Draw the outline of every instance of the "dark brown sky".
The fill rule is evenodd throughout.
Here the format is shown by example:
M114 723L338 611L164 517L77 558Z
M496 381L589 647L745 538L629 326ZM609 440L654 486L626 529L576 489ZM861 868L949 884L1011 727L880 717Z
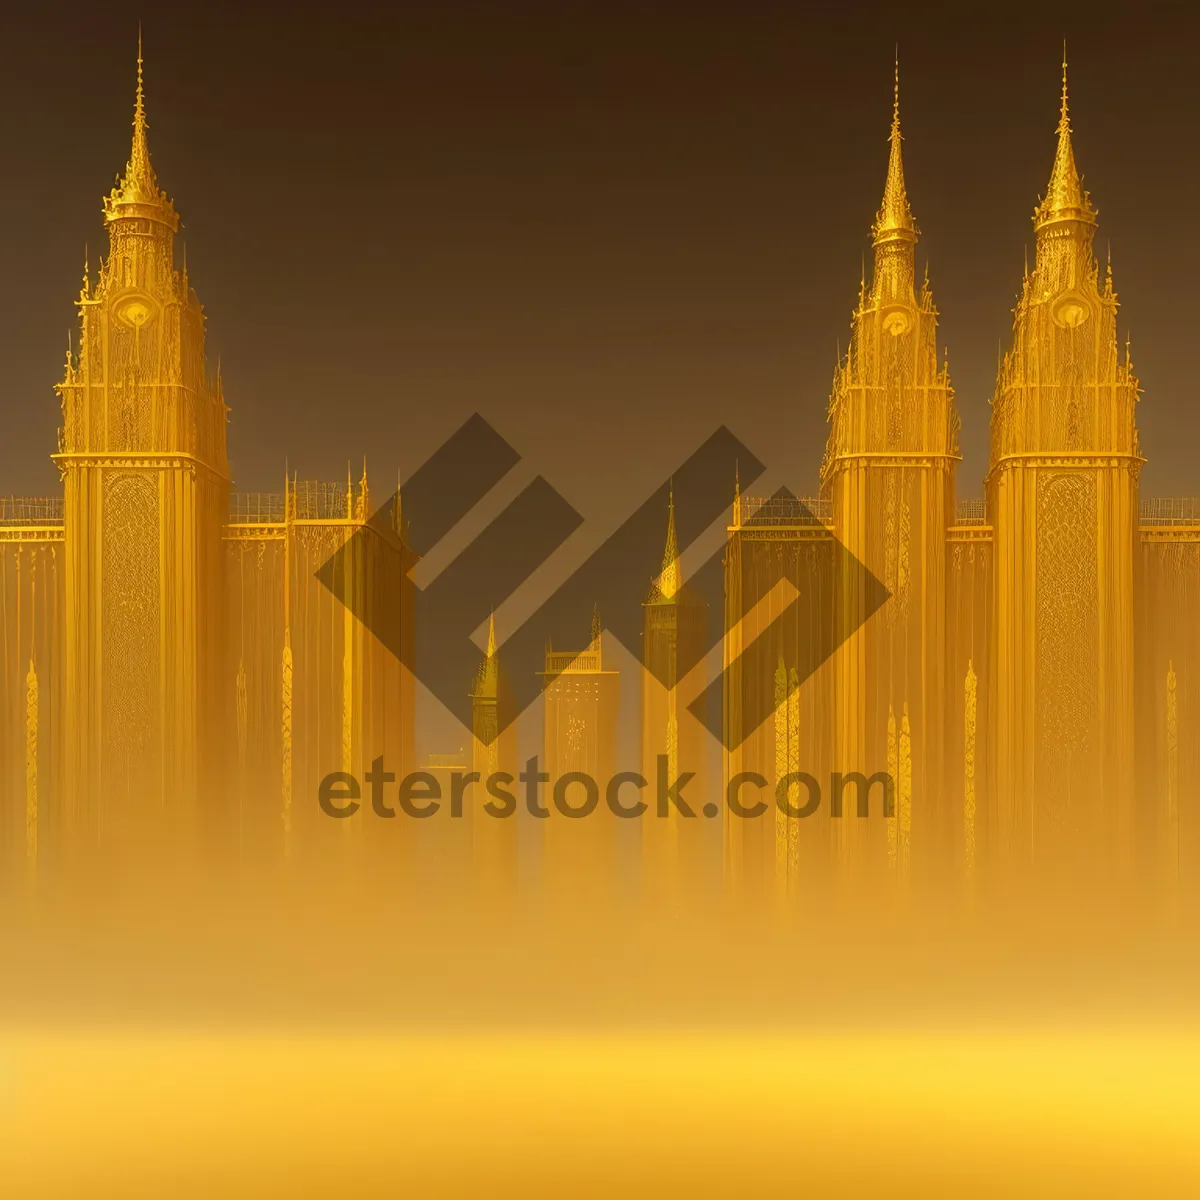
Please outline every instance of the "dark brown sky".
M1111 240L1115 277L1145 394L1140 417L1148 494L1198 493L1195 342L1200 309L1197 19L1172 9L975 14L972 6L744 4L439 3L379 11L351 6L158 6L144 13L147 94L154 165L183 217L190 273L209 314L210 352L223 358L235 484L244 490L278 487L286 455L303 476L338 477L367 450L380 491L478 408L588 516L627 509L722 421L802 492L812 491L825 435L825 408L838 339L843 342L885 170L893 43L900 42L907 175L965 426L960 495L979 491L998 338L1007 339L1034 204L1051 168L1061 36L1068 35L1077 156L1100 212L1099 251ZM7 173L0 233L0 493L54 492L55 394L86 245L102 248L100 198L127 157L137 17L61 5L5 15L0 43L0 159Z

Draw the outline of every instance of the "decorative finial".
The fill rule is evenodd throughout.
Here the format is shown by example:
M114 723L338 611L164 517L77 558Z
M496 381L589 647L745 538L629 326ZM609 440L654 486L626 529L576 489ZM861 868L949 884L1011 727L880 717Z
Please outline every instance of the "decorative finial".
M894 70L894 91L893 114L889 138L890 146L888 170L883 200L872 229L872 237L875 246L892 241L916 242L917 232L909 204L904 181L901 146L902 140L899 112L898 46Z
M741 525L741 500L740 485L738 461L735 458L735 484L733 510L733 524L736 528Z
M676 530L672 480L669 496L668 527L662 567L658 581L658 589L663 599L672 599L678 592L680 587L679 570L679 551Z
M900 128L899 115L899 81L898 58L898 42L895 46L894 69L894 100L893 109L892 132L892 136L898 136Z
M139 24L137 64L137 78L131 154L124 175L104 202L106 222L123 217L147 218L168 225L173 233L178 227L178 218L169 199L158 187L149 156L147 135L148 125L145 109L142 44L141 29Z
M1063 46L1062 79L1060 122L1060 130L1065 127L1069 128L1068 102L1067 59L1067 47L1066 40L1064 37Z
M1039 230L1048 225L1063 221L1075 221L1095 225L1096 214L1086 193L1082 190L1081 178L1076 166L1071 139L1067 75L1066 44L1064 39L1060 115L1057 130L1058 143L1050 180L1045 198L1035 211L1035 228Z
M153 170L150 165L147 137L148 124L145 113L142 44L141 26L139 22L137 68L137 80L133 126L134 131L132 152L125 182L126 190L134 185L155 190Z
M478 670L476 685L476 695L493 699L497 698L498 688L498 666L494 616L494 607L489 614L486 655Z
M139 20L138 33L137 82L135 109L135 129L140 125L144 131L145 126L144 103L143 75L142 33L141 24Z

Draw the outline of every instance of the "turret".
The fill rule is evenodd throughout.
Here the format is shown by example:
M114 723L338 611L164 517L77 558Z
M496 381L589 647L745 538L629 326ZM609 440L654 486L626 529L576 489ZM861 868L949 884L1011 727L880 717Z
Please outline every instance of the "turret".
M882 202L871 231L875 255L875 265L871 299L877 306L898 303L912 306L914 302L914 248L918 237L905 186L902 157L902 139L899 110L898 57L895 72L892 122L889 137L890 148L887 177Z
M833 664L835 700L834 761L837 770L874 772L888 766L888 721L911 713L911 785L896 795L921 815L913 830L914 861L935 862L947 841L939 777L942 760L946 531L953 514L959 423L947 370L937 350L937 311L927 282L918 297L914 285L915 248L918 237L904 178L897 67L894 76L888 162L882 202L871 229L875 268L869 287L861 283L847 352L836 367L829 407L830 430L822 472L822 493L832 504L834 531L841 545L870 571L890 595L882 610L840 646ZM907 876L907 856L892 854L874 829L843 821L835 832L847 864L874 861L882 870L890 860L897 876ZM863 597L850 579L835 582L835 602L851 627L858 625ZM785 679L796 664L784 662ZM790 762L790 751L775 762Z
M142 44L139 31L137 67L137 83L131 153L123 177L104 201L105 224L111 227L118 222L136 221L164 227L172 235L178 230L179 218L170 200L158 186L150 158L147 138L148 122L146 118L144 100Z
M1136 428L1137 382L1118 350L1116 294L1109 273L1102 279L1092 251L1097 216L1080 178L1072 146L1064 52L1056 148L1047 192L1034 211L1035 269L1026 274L1014 312L1012 343L1001 364L992 409L987 505L995 546L994 660L991 702L997 717L989 802L993 847L1020 861L1053 863L1055 871L1092 857L1107 868L1128 859L1132 843L1134 546L1140 461Z
M1097 215L1082 184L1073 151L1068 101L1067 66L1064 50L1061 97L1056 152L1046 194L1034 211L1034 224L1037 240L1036 268L1045 286L1059 291L1069 288L1079 288L1093 282L1096 272L1091 250ZM1071 325L1086 319L1086 313L1080 304L1070 305L1068 297L1060 315L1064 324Z

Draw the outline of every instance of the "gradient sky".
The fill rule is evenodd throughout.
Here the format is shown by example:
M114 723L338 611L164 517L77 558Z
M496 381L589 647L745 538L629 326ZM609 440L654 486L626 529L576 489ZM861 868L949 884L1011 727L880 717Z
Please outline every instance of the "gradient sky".
M159 178L182 214L190 275L209 316L209 355L220 355L231 416L230 456L238 489L277 489L287 460L304 477L338 478L367 451L378 496L478 409L589 518L628 511L722 421L799 493L812 493L825 437L827 396L839 340L844 344L886 164L893 47L899 41L906 169L964 426L959 496L979 495L998 342L1007 340L1033 208L1051 170L1062 36L1068 35L1077 157L1100 213L1099 254L1111 241L1114 273L1142 387L1143 494L1197 494L1194 323L1200 315L1200 169L1197 164L1196 16L1172 10L1081 8L1027 17L911 6L500 4L448 1L381 12L351 7L157 6L143 14L151 150ZM0 493L54 494L55 395L86 246L105 248L99 201L128 156L138 16L63 5L4 15L0 43L0 159L8 170L0 259Z

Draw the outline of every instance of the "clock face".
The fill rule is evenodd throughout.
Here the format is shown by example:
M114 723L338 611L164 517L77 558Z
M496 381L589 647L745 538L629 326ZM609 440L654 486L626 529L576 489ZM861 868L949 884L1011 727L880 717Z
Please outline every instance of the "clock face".
M119 302L116 311L119 318L124 322L136 328L143 326L152 318L154 310L152 304L148 299L138 296L131 296Z
M1058 299L1054 306L1052 315L1055 322L1062 327L1071 328L1076 328L1084 323L1090 315L1088 306L1083 297L1074 292L1069 292Z
M907 332L911 323L909 315L904 309L893 309L883 315L883 329L893 337L897 337Z

